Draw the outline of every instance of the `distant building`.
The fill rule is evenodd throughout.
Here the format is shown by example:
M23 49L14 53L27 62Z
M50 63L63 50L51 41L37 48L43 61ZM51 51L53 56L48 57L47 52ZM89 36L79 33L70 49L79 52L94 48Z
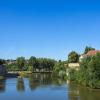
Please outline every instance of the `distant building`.
M100 50L92 50L90 51L86 54L81 55L79 59L80 62L85 58L87 57L97 55L95 54L100 53Z
M0 65L0 75L5 75L7 73L6 68L4 65Z
M6 60L6 64L8 64L8 65L16 63L16 60Z

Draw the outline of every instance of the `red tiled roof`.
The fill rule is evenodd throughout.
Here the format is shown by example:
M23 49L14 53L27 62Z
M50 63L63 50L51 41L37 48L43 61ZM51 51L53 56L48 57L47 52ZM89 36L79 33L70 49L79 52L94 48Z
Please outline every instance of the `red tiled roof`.
M93 50L89 51L86 55L88 56L92 56L98 54L96 53L100 53L100 50Z
M81 55L83 59L84 58L85 58L89 56L93 56L97 54L98 53L100 53L100 50L92 50L90 51L86 54Z

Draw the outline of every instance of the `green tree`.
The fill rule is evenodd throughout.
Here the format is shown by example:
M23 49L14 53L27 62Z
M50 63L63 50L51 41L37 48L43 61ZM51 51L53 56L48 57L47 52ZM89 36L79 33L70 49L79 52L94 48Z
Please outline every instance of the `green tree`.
M63 63L60 59L57 63L56 61L56 63L53 70L54 74L59 75L57 76L63 77L67 75L65 75L66 73L66 69L64 65L64 61Z
M43 71L50 71L51 70L52 71L55 64L55 60L46 58L38 58L37 61L37 67L39 70L43 69Z
M28 62L30 67L31 66L34 68L32 69L36 69L37 60L36 57L32 56L31 56Z
M79 57L78 53L77 53L74 51L73 51L69 53L68 58L68 62L71 63L75 63L79 61Z
M23 57L19 57L16 59L16 63L20 70L23 70L24 64L25 66L25 58Z
M91 60L88 65L89 81L88 85L92 88L100 88L100 53L97 53L96 55L91 58Z
M85 54L87 54L89 51L94 50L96 49L88 46L86 46L84 53Z

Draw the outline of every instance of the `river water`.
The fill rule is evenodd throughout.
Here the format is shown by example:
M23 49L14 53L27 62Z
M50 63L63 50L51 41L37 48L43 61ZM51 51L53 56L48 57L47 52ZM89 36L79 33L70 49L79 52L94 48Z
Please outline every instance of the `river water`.
M100 90L94 90L83 87L81 87L75 84L70 84L66 81L59 78L55 78L50 74L33 74L32 76L31 74L29 78L17 79L19 78L10 78L3 81L0 81L0 100L100 100Z

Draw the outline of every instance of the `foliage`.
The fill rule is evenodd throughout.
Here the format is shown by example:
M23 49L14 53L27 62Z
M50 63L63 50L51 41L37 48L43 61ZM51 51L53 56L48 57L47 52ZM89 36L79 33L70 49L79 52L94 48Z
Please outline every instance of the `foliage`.
M64 65L60 59L55 65L54 67L54 71L59 72L61 70L65 70Z
M0 60L0 65L4 64L5 62L5 60L1 59Z
M65 63L60 60L57 62L56 63L54 67L54 71L53 69L54 73L55 73L61 77L65 76L66 72L66 69L64 65Z
M27 60L23 57L18 57L15 62L6 63L7 72L8 71L31 71L35 72L39 71L37 72L41 71L39 72L48 71L53 71L53 67L55 66L56 61L52 59L46 58L36 58L32 56L33 57L30 57L29 61L27 58Z
M88 46L86 46L84 53L85 54L87 54L89 51L94 50L96 49Z
M0 81L6 79L2 76L0 76Z
M100 88L100 53L98 53L94 56L85 58L80 64L80 70L79 71L75 71L74 69L74 71L70 71L70 79L73 81L75 81L83 85L93 88Z
M24 64L25 66L25 58L23 57L19 57L16 59L16 63L20 70L23 70Z
M71 63L77 63L79 61L79 57L78 53L77 53L74 51L73 51L69 53L68 58L68 62Z
M28 62L29 66L36 67L37 61L36 57L31 56Z
M33 67L36 72L36 69L43 71L52 71L55 64L55 60L46 58L37 58L35 63L34 67Z
M21 78L28 77L28 71L21 71L19 74Z
M17 90L21 92L25 90L24 81L22 77L19 77L17 81Z
M14 64L7 64L6 67L7 71L19 71L19 66L18 68L17 64L13 63Z

